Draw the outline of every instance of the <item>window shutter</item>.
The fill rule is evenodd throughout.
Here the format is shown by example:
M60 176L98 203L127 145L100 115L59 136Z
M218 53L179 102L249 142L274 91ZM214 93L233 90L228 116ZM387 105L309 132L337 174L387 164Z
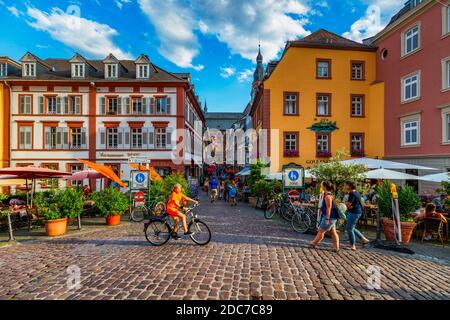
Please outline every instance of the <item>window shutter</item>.
M168 97L166 99L166 106L167 114L171 114L171 99L172 98Z
M148 148L150 149L154 149L155 145L154 146L155 140L155 131L153 127L149 127L151 128L147 128L149 129L148 142Z
M155 98L151 97L150 100L150 110L149 112L152 116L155 112Z
M43 96L39 96L38 99L38 113L40 114L44 114L44 98Z
M148 130L149 128L144 127L142 130L142 147L143 149L147 149L148 147L148 138L149 130Z
M128 115L131 113L130 110L130 98L128 97L123 98L125 99L125 114Z
M99 129L100 137L100 149L105 149L106 147L106 128L101 128Z
M124 139L123 144L125 149L130 149L130 129L129 127L127 128L123 128L124 130Z
M118 148L122 148L123 150L124 146L124 128L118 128Z
M79 115L81 114L81 99L83 98L79 97L75 97L75 113Z
M21 128L20 133L19 140L20 138L19 145L19 149L25 149L26 139L25 137L26 133L25 128Z
M51 148L51 128L49 127L45 127L44 132L44 140L45 138L44 145L44 149L50 150Z
M56 97L56 112L57 114L61 114L62 112L62 97Z
M64 99L64 114L69 114L69 97L65 96Z
M84 126L81 130L81 149L87 149L86 134L86 129Z
M148 100L149 99L145 97L144 96L143 101L142 113L145 115L147 114Z
M172 138L173 128L170 127L166 129L167 131L166 130L167 138L167 142L166 147L167 149L171 149L172 147Z
M60 127L56 128L56 148L59 149L63 149L63 128L58 128Z
M118 98L117 101L117 113L118 115L122 114L122 98Z
M101 97L100 100L100 104L101 108L100 110L100 114L105 115L106 113L106 99L105 97Z
M21 98L20 96L19 109L19 113L22 114L25 112L25 98L23 95Z
M63 143L63 149L68 149L69 147L69 128L65 127L66 128L62 128L63 140L62 145Z
M28 126L25 132L25 148L27 149L31 149L32 147L32 128Z

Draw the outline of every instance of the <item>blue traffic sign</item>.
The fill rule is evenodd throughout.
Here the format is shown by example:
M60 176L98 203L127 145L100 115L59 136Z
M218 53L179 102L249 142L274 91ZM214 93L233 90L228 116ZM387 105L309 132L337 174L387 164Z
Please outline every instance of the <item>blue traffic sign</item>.
M292 181L297 181L300 177L299 173L296 171L290 171L288 175L288 178Z
M144 174L142 173L138 173L140 174L137 174L135 178L136 178L136 182L141 183L145 182L146 178Z

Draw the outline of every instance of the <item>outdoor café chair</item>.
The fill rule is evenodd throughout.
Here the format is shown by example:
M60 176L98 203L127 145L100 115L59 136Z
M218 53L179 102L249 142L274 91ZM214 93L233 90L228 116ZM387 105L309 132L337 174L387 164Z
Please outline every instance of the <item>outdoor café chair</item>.
M37 208L33 207L34 208L28 208L26 209L28 220L28 231L30 232L33 227L34 226L38 226L42 225L43 218L39 215Z
M426 234L430 233L432 237L437 236L443 246L445 246L444 239L443 241L444 235L443 236L444 230L444 222L439 219L435 218L425 218L423 221L423 232L421 242L422 242L422 244Z

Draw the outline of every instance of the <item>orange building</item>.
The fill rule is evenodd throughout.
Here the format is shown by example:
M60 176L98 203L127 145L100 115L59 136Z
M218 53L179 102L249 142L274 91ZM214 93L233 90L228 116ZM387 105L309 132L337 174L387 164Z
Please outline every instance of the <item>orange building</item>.
M261 73L262 63L262 56L258 55L258 63L252 95L252 106L250 111L255 129L271 129L267 141L267 149L270 160L272 172L281 171L282 166L292 162L303 165L307 168L318 162L327 161L337 150L345 148L354 157L384 157L384 151L384 90L383 83L376 83L376 48L349 40L322 29L307 37L294 41L289 41L280 61L269 63L265 73Z

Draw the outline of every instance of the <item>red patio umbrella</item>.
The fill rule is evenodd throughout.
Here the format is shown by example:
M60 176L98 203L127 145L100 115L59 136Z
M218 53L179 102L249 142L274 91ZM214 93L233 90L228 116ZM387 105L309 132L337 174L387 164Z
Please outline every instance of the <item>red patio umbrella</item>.
M88 170L81 171L73 173L71 177L68 179L71 181L82 181L86 179L100 179L104 177L102 174L92 169L88 169Z

